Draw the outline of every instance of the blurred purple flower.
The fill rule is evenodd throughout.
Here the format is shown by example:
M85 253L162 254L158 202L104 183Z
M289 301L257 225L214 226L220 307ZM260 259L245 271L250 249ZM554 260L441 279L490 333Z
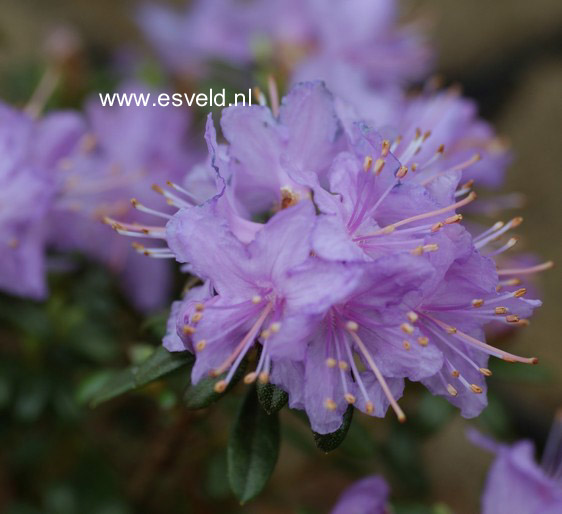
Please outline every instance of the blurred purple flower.
M37 128L33 120L24 114L4 104L0 104L0 257L2 263L0 270L0 289L12 294L39 299L46 295L45 272L45 244L46 236L45 217L51 205L55 189L52 177L39 159L35 159L33 154L42 149Z
M500 444L482 435L474 430L469 433L469 438L476 444L494 453L496 457L489 472L482 500L482 514L557 514L562 512L562 417L558 412L549 436L540 465L535 459L535 451L533 443L525 440L509 445Z
M151 202L154 196L150 189L152 184L180 183L200 155L187 140L190 121L185 112L177 109L156 107L103 107L93 99L88 105L85 119L71 113L53 114L45 119L51 133L65 130L73 135L52 159L59 181L59 195L49 220L51 229L50 239L57 248L64 250L77 250L107 265L119 275L125 291L138 308L148 310L162 306L169 291L171 270L166 262L139 258L126 240L108 232L101 222L106 218L118 217L125 224L141 223L148 218L142 202ZM140 92L140 85L127 85L121 91ZM157 192L163 192L158 186L153 186ZM75 126L73 131L68 130L69 125ZM168 213L160 215L167 219ZM133 205L128 201L135 198Z
M197 0L182 12L150 4L139 10L138 21L166 65L179 74L201 75L210 61L216 58L241 67L250 64L258 58L260 51L269 50L280 63L292 69L296 67L298 80L323 79L328 81L334 66L348 66L353 70L361 70L369 84L379 85L420 78L428 71L431 53L420 30L413 25L401 27L398 23L398 8L396 0L350 0L346 2L331 0Z
M372 475L364 478L354 483L343 492L338 501L331 512L331 514L384 514L388 512L386 507L389 493L389 488L385 480L381 476Z

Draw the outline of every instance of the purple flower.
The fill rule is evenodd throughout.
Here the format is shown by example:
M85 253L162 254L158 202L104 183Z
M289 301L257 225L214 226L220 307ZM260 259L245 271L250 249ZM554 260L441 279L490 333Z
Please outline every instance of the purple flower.
M366 124L337 116L333 98L320 82L298 84L278 107L231 107L224 112L221 124L227 145L219 146L210 117L205 131L211 158L206 168L215 171L215 196L200 207L190 191L167 197L179 210L163 227L123 224L116 227L127 235L165 239L168 248L141 248L142 252L155 257L175 258L190 272L205 281L205 286L174 305L165 346L174 351L188 350L195 353L194 382L206 375L227 374L216 386L222 392L249 351L255 344L263 349L255 371L246 376L246 382L271 381L289 393L289 406L306 410L315 432L326 433L336 430L349 403L368 414L382 417L390 405L401 421L406 418L397 403L406 379L423 382L435 394L445 395L468 417L477 415L485 405L485 377L491 375L486 363L490 355L514 362L536 363L536 359L519 357L486 344L482 330L490 322L521 326L540 302L523 298L527 291L504 289L493 259L513 246L513 237L500 247L495 243L521 222L518 217L505 224L497 224L473 237L460 224L463 216L455 212L477 198L465 185L458 188L461 170L451 170L423 185L393 153L392 143ZM255 223L250 216L271 217L266 223Z
M91 258L101 261L119 274L124 288L137 307L148 310L161 306L166 298L170 282L170 269L164 261L141 259L125 240L116 235L112 236L100 222L106 218L118 217L124 226L143 222L148 219L143 202L151 202L154 195L150 191L151 184L180 183L195 161L196 151L183 143L190 123L184 112L156 107L103 107L93 100L87 107L87 115L85 119L74 116L75 129L73 138L69 137L62 157L53 163L59 180L59 192L55 207L50 217L51 241L58 249L82 251ZM52 131L69 122L62 114L51 120ZM127 92L138 91L140 86L130 85L121 90ZM157 192L163 192L159 186L153 186ZM166 219L170 216L165 212L160 215ZM130 198L136 198L131 206Z
M499 444L475 431L469 433L470 439L476 444L494 453L496 457L489 472L482 500L482 514L509 514L517 512L519 514L556 514L562 511L562 460L561 443L562 419L558 413L550 433L540 465L535 461L534 446L530 441L523 440L510 445Z
M490 125L478 117L477 108L474 102L462 97L454 87L447 91L437 92L430 90L413 97L391 91L372 93L372 96L378 96L378 103L369 107L351 99L358 112L380 130L392 143L391 149L403 165L415 171L415 180L421 184L428 184L434 179L455 170L462 171L463 181L474 180L479 185L496 188L502 185L506 169L511 159L506 143L496 136Z
M0 271L0 289L13 294L39 299L46 295L45 272L45 216L51 205L54 192L54 186L52 178L39 159L33 159L33 153L47 149L42 144L35 123L24 114L1 103L0 109L0 257L2 264Z
M195 314L191 313L181 331L190 337L197 356L192 376L194 383L209 374L219 375L228 370L227 378L218 384L219 389L225 388L243 358L253 345L256 338L261 340L263 349L260 362L252 375L253 379L260 375L268 379L272 361L277 357L299 359L307 348L291 344L295 336L302 336L312 319L316 318L354 286L359 277L337 265L320 263L308 274L295 277L288 272L310 259L310 232L314 223L314 210L311 202L303 202L293 208L277 213L258 233L254 241L245 246L236 238L223 219L213 214L216 200L204 206L181 210L167 225L167 240L171 250L180 262L189 262L192 270L199 276L210 281L217 294L197 305Z
M386 508L389 494L389 488L385 480L379 476L373 475L364 478L354 483L345 490L332 510L330 514L384 514L388 512Z
M246 2L237 0L198 0L181 12L154 5L145 6L139 13L139 23L161 58L175 72L190 75L201 75L213 59L220 59L239 66L246 66L256 61L259 54L267 52L284 67L296 68L298 80L322 79L330 81L334 68L348 67L353 71L360 70L369 84L378 86L419 78L427 72L432 55L420 31L413 25L399 27L398 22L397 2L393 0L354 0L343 2L332 0L255 0Z

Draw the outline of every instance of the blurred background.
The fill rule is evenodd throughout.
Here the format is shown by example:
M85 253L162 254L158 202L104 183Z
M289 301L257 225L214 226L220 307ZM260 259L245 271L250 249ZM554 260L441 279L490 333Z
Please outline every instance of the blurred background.
M490 381L490 406L478 420L467 422L445 404L410 385L404 405L412 421L400 427L390 419L379 422L356 416L349 437L341 448L326 456L316 449L304 422L286 409L283 414L283 441L280 462L263 495L243 508L231 497L225 473L225 446L230 418L239 400L239 391L206 411L187 411L181 406L182 376L174 376L92 410L87 401L108 368L118 369L133 361L159 342L166 314L145 319L133 310L121 296L107 271L82 261L67 275L52 274L50 300L42 304L0 296L0 511L11 514L66 513L124 514L129 513L326 513L346 484L366 473L383 472L390 480L398 513L450 512L469 514L478 513L480 492L491 457L468 442L464 431L470 424L504 439L532 438L541 449L555 410L562 405L562 343L558 317L562 303L562 267L556 267L539 277L544 304L530 324L507 343L515 353L539 356L539 367L493 365L494 376ZM482 115L510 140L516 157L507 179L507 191L524 191L526 202L522 213L526 222L519 228L523 249L562 263L562 238L560 150L562 134L562 3L558 0L456 0L419 0L404 3L405 10L425 17L438 52L437 69L447 83L461 83L465 94L479 102ZM115 83L114 51L151 55L131 17L138 2L103 0L0 0L0 97L20 105L28 99L44 70L45 42L57 27L71 27L80 40L80 56L69 72L60 101L64 107L78 107L88 93Z

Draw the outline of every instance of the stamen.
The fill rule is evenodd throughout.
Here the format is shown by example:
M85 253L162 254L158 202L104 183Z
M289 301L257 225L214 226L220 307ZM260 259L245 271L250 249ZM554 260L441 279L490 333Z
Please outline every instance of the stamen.
M273 76L269 75L267 80L268 82L269 95L271 104L271 110L274 117L276 118L279 116L280 108L279 95L277 85L275 80Z
M458 394L458 392L456 388L450 384L447 384L447 390L451 396L456 397Z
M479 308L483 306L484 304L484 300L482 299L474 299L473 301L472 299L471 305L475 308Z
M506 269L498 270L498 276L512 275L516 275L514 274L520 275L531 274L551 269L554 265L554 261L548 261L541 264L530 267L525 268L513 269Z
M381 387L390 404L395 412L400 422L404 422L406 420L406 416L398 404L391 391L386 381L382 375L364 344L357 334L355 330L349 330L348 332L363 354Z
M373 158L370 156L366 156L364 160L363 168L365 172L368 172L370 169L373 163Z
M407 218L381 229L371 234L362 237L365 238L388 233L401 226L417 221L442 214L464 206L475 200L477 196L475 192L471 192L467 197L457 202L446 207Z
M324 402L324 405L326 409L331 411L335 411L337 407L337 405L334 401L334 400L330 398L326 398Z
M134 208L142 212L153 215L158 217L163 218L168 220L172 218L172 216L153 209L151 209L141 204L134 197L132 200L131 198L131 203Z

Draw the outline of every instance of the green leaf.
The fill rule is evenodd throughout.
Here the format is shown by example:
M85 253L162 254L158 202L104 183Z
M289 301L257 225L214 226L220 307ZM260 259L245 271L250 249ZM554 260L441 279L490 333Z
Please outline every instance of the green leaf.
M319 449L327 453L336 449L345 439L352 421L354 409L353 405L349 405L343 416L343 420L339 429L334 432L327 434L320 434L313 432L315 443Z
M243 360L236 371L224 392L218 394L214 388L216 383L224 379L227 374L226 372L217 377L207 377L202 379L196 384L191 384L186 390L184 397L184 403L188 409L195 410L206 408L220 399L239 382L246 370L247 364L246 360Z
M288 402L288 394L273 384L270 383L264 384L258 381L257 386L257 394L259 402L267 414L271 415L281 410Z
M139 366L135 375L135 379L136 387L140 387L193 362L193 355L188 352L168 352L163 346L159 346L150 357Z
M258 495L265 486L275 467L279 452L280 436L280 431L278 415L268 415L259 405L256 389L252 387L244 401L230 435L227 451L228 469L229 482L233 491L241 503L245 503Z
M163 347L158 347L144 362L137 366L132 366L123 370L118 371L109 376L97 391L91 397L90 403L94 407L104 402L114 398L126 392L137 389L174 371L189 364L193 361L193 356L186 352L169 352Z

